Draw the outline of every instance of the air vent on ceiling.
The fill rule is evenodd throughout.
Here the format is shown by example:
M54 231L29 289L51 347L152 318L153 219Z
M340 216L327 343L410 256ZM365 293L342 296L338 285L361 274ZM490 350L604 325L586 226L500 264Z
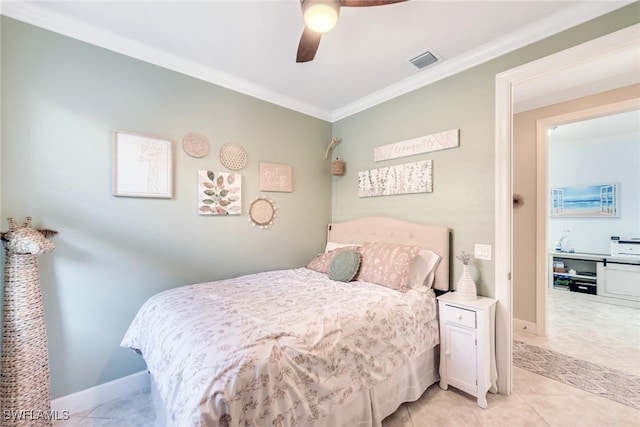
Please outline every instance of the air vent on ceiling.
M431 52L427 51L409 60L413 65L419 69L422 69L438 61L438 58Z

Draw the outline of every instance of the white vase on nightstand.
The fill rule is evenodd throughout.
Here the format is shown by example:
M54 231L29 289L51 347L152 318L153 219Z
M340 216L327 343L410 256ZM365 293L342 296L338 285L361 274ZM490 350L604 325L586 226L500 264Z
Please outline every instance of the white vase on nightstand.
M457 299L463 301L472 301L477 299L477 291L476 284L471 275L469 269L468 265L464 264L462 274L457 283L456 289Z

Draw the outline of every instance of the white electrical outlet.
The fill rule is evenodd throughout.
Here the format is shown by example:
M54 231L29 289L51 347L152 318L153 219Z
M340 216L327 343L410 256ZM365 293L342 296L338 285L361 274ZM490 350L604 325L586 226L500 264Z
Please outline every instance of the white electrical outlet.
M479 244L475 244L474 251L474 258L478 259L479 260L485 260L490 261L492 258L492 247L491 245Z

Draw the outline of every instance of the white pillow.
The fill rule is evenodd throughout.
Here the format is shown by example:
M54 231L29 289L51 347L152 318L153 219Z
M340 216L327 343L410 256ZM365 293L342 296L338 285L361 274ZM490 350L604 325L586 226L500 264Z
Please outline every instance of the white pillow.
M441 258L439 255L429 250L422 249L411 264L409 268L409 276L407 284L407 289L415 289L423 287L429 288L432 286L435 279L435 272Z
M334 250L338 248L354 246L359 247L363 245L359 244L341 243L331 242L327 242L325 249L325 253Z

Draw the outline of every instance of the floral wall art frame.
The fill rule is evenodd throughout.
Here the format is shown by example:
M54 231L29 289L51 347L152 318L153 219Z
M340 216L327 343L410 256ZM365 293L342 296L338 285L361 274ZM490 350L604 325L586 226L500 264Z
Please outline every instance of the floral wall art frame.
M358 181L359 197L369 197L391 195L423 193L428 193L432 192L432 159L423 161L363 171L358 172Z
M242 178L240 174L223 172L217 172L206 170L198 170L198 213L201 215L240 215L242 210L241 186Z
M551 189L551 197L550 201L552 217L618 217L618 186L614 183L606 184L557 187Z
M166 139L134 133L116 130L113 134L113 196L161 198L173 198L173 140Z

